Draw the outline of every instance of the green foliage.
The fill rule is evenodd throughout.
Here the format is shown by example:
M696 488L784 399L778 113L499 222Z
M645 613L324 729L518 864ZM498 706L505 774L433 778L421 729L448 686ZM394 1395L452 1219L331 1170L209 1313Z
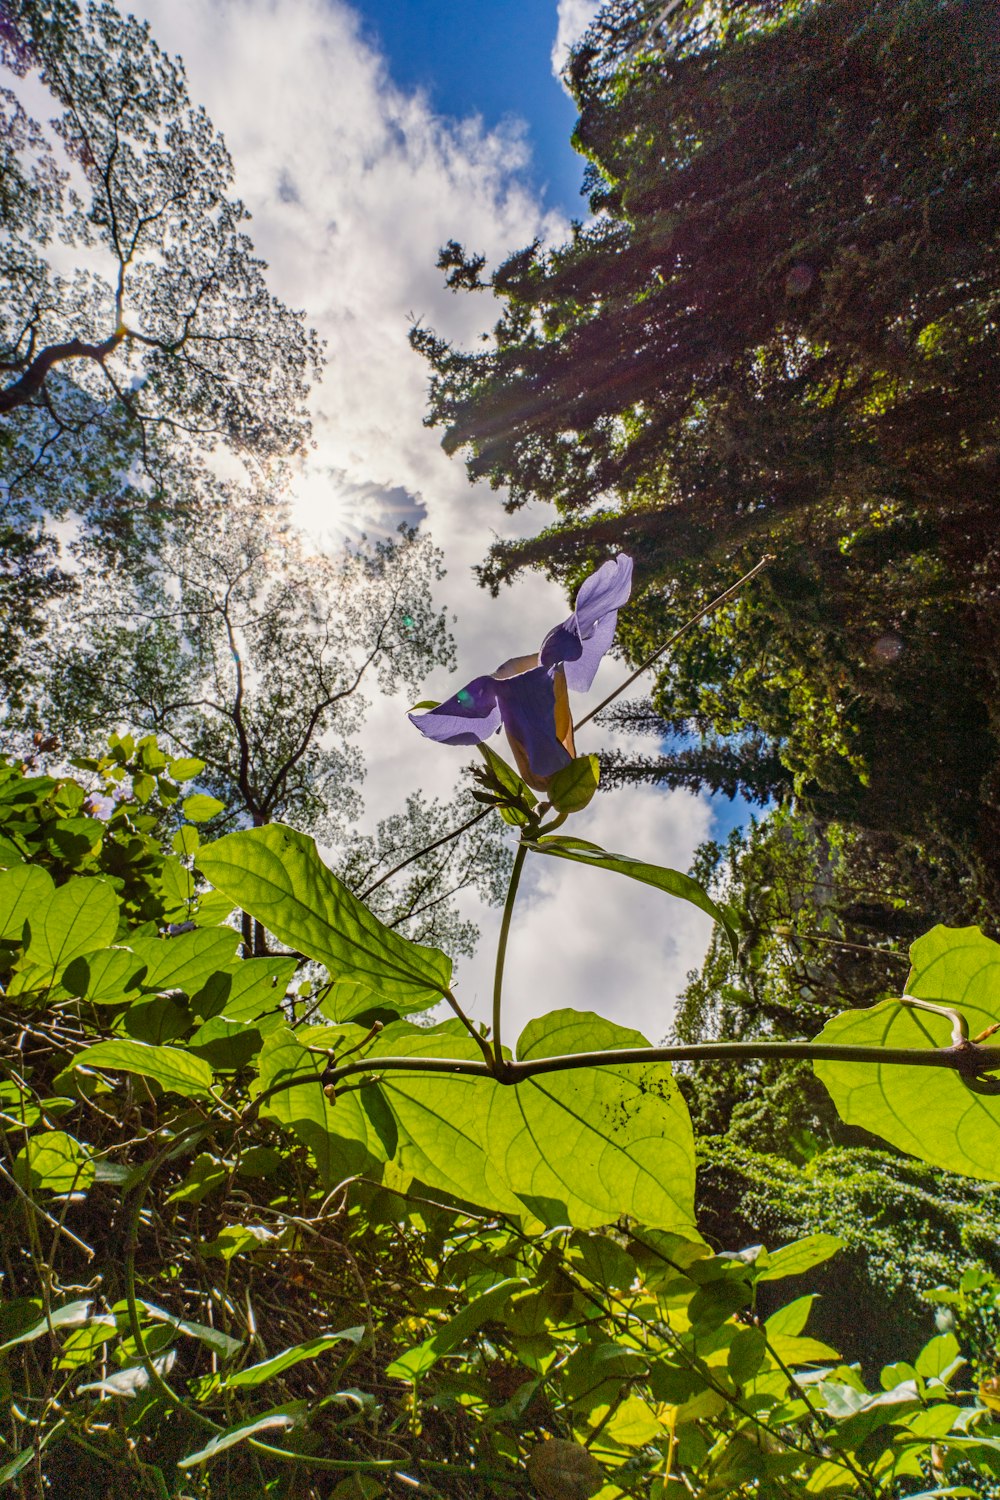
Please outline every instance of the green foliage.
M426 1009L448 992L452 964L442 952L410 943L382 925L321 862L314 841L279 823L267 827L229 835L198 855L200 867L209 879L286 944L323 963L333 977L352 979L370 990L372 1009L382 1000L390 1004L401 1001L404 1009Z
M148 920L127 892L167 888L176 856L150 851L175 837L183 799L157 806L160 750L119 743L98 769L155 781L120 801L76 868L46 838L52 800L74 806L77 783L5 769L23 852L0 876L6 1021L29 1045L0 1046L0 1131L10 1158L11 1213L0 1231L7 1269L0 1306L0 1365L13 1399L0 1450L0 1483L19 1483L38 1453L47 1485L98 1500L112 1475L141 1495L325 1494L324 1481L374 1496L397 1471L455 1497L601 1487L601 1495L753 1495L771 1487L790 1497L859 1492L884 1500L994 1471L998 1444L980 1331L976 1387L962 1388L960 1344L949 1329L888 1363L874 1389L814 1322L812 1296L783 1287L873 1243L870 1212L843 1226L842 1174L832 1164L793 1244L712 1254L695 1227L691 1123L676 1083L640 1034L573 1010L531 1021L504 1070L466 1017L421 1029L404 1012L447 991L447 961L386 929L319 861L313 842L277 824L198 846L190 902L201 910L200 873L212 876L296 952L235 958L241 935L229 925L185 928ZM916 947L915 985L960 972L993 949L978 937L933 934ZM109 876L101 862L118 818L149 820L151 831L126 843L142 876ZM980 1330L967 1308L970 1290L943 1288L944 1258L911 1281ZM379 1008L329 1025L322 1010L347 1005L345 990ZM289 991L297 966L314 974L307 999ZM529 804L528 845L549 836ZM522 796L496 773L501 807ZM86 1265L88 1297L68 1295Z
M892 1066L818 1061L814 1066L847 1124L859 1124L903 1150L949 1170L992 1181L1000 1180L1000 1098L990 1082L981 1083L945 1069L930 1071L916 1088L911 1070ZM1000 947L973 928L955 931L940 926L913 945L906 994L926 1002L922 1007L909 1000L887 1000L864 1012L842 1014L826 1024L817 1041L873 1047L940 1048L996 1029L997 978L1000 973ZM1000 1062L1000 1050L993 1049L993 1059Z

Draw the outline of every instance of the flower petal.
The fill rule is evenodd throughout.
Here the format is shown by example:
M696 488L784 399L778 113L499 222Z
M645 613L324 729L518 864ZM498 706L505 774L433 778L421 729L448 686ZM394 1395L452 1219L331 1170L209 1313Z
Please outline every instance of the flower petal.
M492 676L481 676L473 680L457 693L434 709L422 714L409 713L408 718L426 737L441 743L456 745L469 745L478 743L497 731L501 724L501 713L497 700L496 682Z
M625 555L619 555L603 563L581 586L576 598L574 611L581 638L585 641L599 620L610 612L621 608L630 597L632 582L633 563L631 558Z
M556 693L550 673L543 667L539 666L506 678L494 679L497 699L503 723L521 775L534 788L544 790L548 778L570 762L571 756L556 735Z
M574 691L585 691L590 688L601 659L610 647L616 626L617 610L630 597L632 577L632 559L621 555L607 561L580 586L573 615L547 634L538 655L541 664L550 668L562 663L565 668L567 685Z
M612 644L617 622L617 611L613 610L604 616L593 626L589 636L581 642L581 651L576 659L567 659L564 668L567 684L575 692L585 692L590 688L602 659Z

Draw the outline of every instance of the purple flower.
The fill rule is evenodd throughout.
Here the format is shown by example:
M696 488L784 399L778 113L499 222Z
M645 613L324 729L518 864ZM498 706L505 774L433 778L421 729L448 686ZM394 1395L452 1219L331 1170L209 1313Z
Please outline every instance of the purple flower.
M580 586L572 616L547 634L538 653L508 660L491 675L476 677L452 697L427 713L409 715L411 721L426 736L444 744L469 745L478 743L504 727L523 779L537 790L544 790L552 777L576 756L567 690L586 691L592 683L599 664L613 641L618 609L630 598L633 560L621 555L607 561Z

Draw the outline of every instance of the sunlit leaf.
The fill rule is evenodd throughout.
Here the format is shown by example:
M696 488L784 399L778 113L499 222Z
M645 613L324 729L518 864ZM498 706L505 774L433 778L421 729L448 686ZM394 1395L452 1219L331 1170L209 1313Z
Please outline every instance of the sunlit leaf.
M873 1063L815 1062L813 1068L830 1093L843 1120L878 1135L896 1147L939 1167L990 1181L1000 1180L1000 1095L977 1093L954 1070L909 1067L877 1061L878 1048L928 1049L945 1047L952 1041L949 1018L889 999L868 1010L844 1012L826 1024L817 1041L873 1048ZM983 936L978 928L951 929L939 926L913 944L907 994L952 1007L966 1019L971 1037L1000 1020L1000 946Z
M439 950L409 942L383 925L321 861L314 840L279 823L226 836L200 852L199 866L207 878L290 947L324 963L333 978L347 977L369 986L383 1001L432 1001L449 988L452 962Z
M738 951L739 935L725 911L712 900L697 881L683 872L651 864L622 855L607 852L597 845L580 839L561 835L548 835L533 841L526 841L528 848L539 853L622 874L696 906L722 925L727 934L734 954Z
M212 927L186 932L176 936L159 937L153 936L134 939L130 945L137 958L147 966L141 981L142 988L148 991L176 989L190 995L201 989L213 973L232 964L235 952L241 940L239 933L230 928Z
M199 775L205 768L205 764L202 760L195 758L179 758L171 761L169 767L171 777L176 781L181 782L190 780Z
M425 1374L445 1354L457 1346L485 1322L493 1318L515 1290L522 1289L528 1284L523 1278L514 1277L504 1279L470 1301L431 1336L389 1364L385 1372L387 1376L412 1381Z
M32 913L46 904L54 892L54 882L47 871L37 866L29 865L17 865L0 875L0 939L21 941L25 922Z
M73 877L52 893L45 903L37 906L29 913L28 922L30 936L25 952L33 963L54 968L68 963L77 957L108 946L116 935L119 919L119 902L111 886L102 880L84 877Z
M592 754L578 757L555 774L548 783L547 798L559 812L568 813L579 811L587 806L596 792L599 783L600 769L598 757Z
M100 1042L78 1053L74 1059L72 1067L136 1073L152 1079L164 1088L189 1098L208 1097L212 1082L212 1070L206 1061L179 1048L146 1044L137 1040L122 1040Z
M835 1236L824 1233L818 1233L802 1238L769 1253L765 1252L754 1265L755 1281L762 1282L784 1279L802 1274L825 1262L845 1246L845 1241Z
M225 1389L255 1387L291 1368L302 1361L314 1359L345 1341L357 1345L364 1336L365 1330L363 1326L354 1326L332 1334L323 1335L312 1340L295 1345L268 1359L226 1377L222 1384Z
M570 1224L581 1229L607 1224L627 1214L646 1224L683 1231L693 1228L694 1150L689 1113L667 1063L636 1063L548 1073L519 1082L516 1087L497 1088L483 1098L480 1116L486 1149L500 1176L534 1216L551 1225ZM529 1022L518 1043L519 1062L563 1054L649 1045L641 1034L616 1025L592 1013L563 1010Z
M184 798L181 805L185 817L192 823L202 823L207 822L224 810L225 803L216 798L205 794L195 793Z
M256 1096L278 1085L285 1085L262 1104L260 1113L292 1129L313 1154L322 1180L328 1186L361 1172L378 1173L385 1158L379 1138L371 1126L356 1092L346 1092L331 1102L316 1076L326 1062L323 1056L309 1051L288 1026L283 1026L266 1037L258 1061L258 1077L250 1092ZM294 1078L308 1076L312 1081L294 1084Z
M40 1339L52 1331L77 1328L90 1324L100 1324L116 1328L115 1318L109 1314L96 1311L94 1302L88 1299L74 1301L52 1310L48 1318L41 1318L19 1333L0 1345L0 1354L13 1347Z
M305 1410L306 1402L297 1402L251 1420L228 1428L214 1437L202 1448L178 1461L178 1468L186 1469L210 1459L237 1444L260 1433L286 1430L294 1426L298 1416Z
M32 1136L15 1158L14 1175L19 1184L27 1189L57 1194L85 1191L94 1179L94 1165L89 1155L79 1143L66 1133L58 1131L45 1131Z

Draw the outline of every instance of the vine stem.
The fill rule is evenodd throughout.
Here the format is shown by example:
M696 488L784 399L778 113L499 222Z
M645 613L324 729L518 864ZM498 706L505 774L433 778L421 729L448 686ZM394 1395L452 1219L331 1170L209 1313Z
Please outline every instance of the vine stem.
M504 1060L502 1069L471 1059L377 1056L278 1082L257 1096L250 1107L254 1113L272 1097L287 1089L315 1082L334 1084L353 1074L403 1071L485 1077L511 1085L537 1075L597 1067L666 1062L727 1062L772 1060L853 1062L884 1066L939 1067L960 1073L967 1080L1000 1069L1000 1047L987 1047L971 1042L934 1049L880 1048L804 1042L715 1042L654 1048L640 1047L561 1055L524 1062Z
M498 941L494 980L492 1020L494 1068L495 1076L502 1081L512 1065L505 1060L502 1052L501 1020L503 975L509 931L518 888L527 850L526 844L521 843L518 847L511 872Z

